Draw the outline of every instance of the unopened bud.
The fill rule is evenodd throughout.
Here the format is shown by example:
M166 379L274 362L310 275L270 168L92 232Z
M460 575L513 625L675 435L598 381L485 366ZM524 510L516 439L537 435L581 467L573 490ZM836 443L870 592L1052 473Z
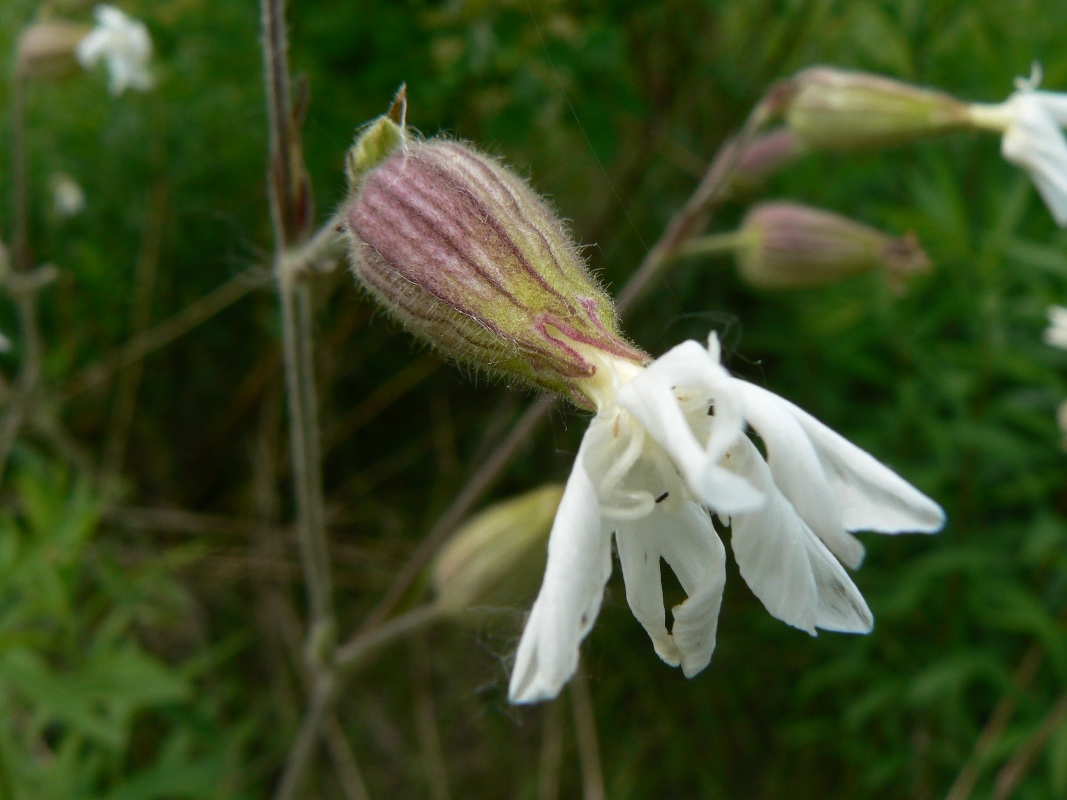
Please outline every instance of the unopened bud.
M884 269L897 289L909 275L929 270L929 259L913 235L894 237L868 226L836 214L794 203L771 202L756 206L747 215L740 230L742 243L736 252L741 277L752 285L766 289L796 289L826 285L856 274L877 269Z
M847 150L890 146L971 127L969 106L942 92L918 87L880 76L825 67L815 67L802 71L791 80L793 90L785 109L786 123L803 143L814 149Z
M80 71L80 67L75 55L76 47L92 30L89 26L58 20L37 23L25 29L19 37L17 45L16 62L17 73L20 78L38 80L54 80L67 77Z
M351 260L356 277L382 305L408 329L459 361L564 394L587 408L593 405L580 386L597 371L590 353L597 351L642 364L646 357L621 337L612 301L591 276L561 222L523 180L501 164L463 144L441 140L404 141L370 171L357 171L359 181L346 208Z
M512 499L491 506L460 527L443 547L431 570L439 607L447 613L458 614L480 607L507 607L525 604L535 594L545 566L547 540L563 491L563 485L543 486Z

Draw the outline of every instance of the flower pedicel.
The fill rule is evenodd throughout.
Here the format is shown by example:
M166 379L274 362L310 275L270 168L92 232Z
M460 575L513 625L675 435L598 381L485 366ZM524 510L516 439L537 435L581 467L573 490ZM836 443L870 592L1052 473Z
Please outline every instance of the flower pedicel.
M611 300L590 275L560 221L522 179L496 161L454 141L409 139L396 108L367 128L350 153L351 194L345 212L353 270L359 282L409 329L458 361L564 395L595 413L581 444L550 533L545 576L519 645L508 693L514 703L536 702L556 696L577 668L579 644L593 626L612 567L612 539L617 543L629 605L662 659L692 677L711 662L725 577L725 549L712 524L712 514L729 523L732 548L742 576L772 615L813 635L817 629L867 633L873 624L869 609L842 565L858 567L865 551L851 530L934 532L944 523L942 510L898 475L784 399L727 373L713 333L707 346L688 340L655 361L622 337ZM688 598L673 608L673 626L667 631L659 562L662 557L676 574ZM750 430L764 441L766 459L750 438Z

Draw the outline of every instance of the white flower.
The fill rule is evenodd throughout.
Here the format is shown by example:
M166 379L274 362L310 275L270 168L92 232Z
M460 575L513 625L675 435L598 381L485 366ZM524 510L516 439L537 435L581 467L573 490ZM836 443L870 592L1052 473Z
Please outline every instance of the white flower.
M76 216L84 210L86 203L85 195L81 186L70 176L64 173L54 173L51 177L50 181L53 197L53 207L57 215L64 218Z
M1048 344L1063 349L1067 349L1067 308L1056 305L1050 305L1046 310L1046 314L1049 321L1049 325L1044 332L1044 341Z
M773 616L814 635L817 629L868 633L873 623L868 607L841 564L858 567L865 552L851 530L936 532L944 522L943 510L902 478L792 404L762 388L730 376L721 365L717 338L712 334L707 350L695 341L684 342L644 369L620 360L600 363L600 383L590 389L599 409L583 439L549 538L547 571L519 645L508 694L514 703L529 703L555 697L577 668L579 644L593 626L612 567L611 542L614 534L631 610L650 636L659 657L692 678L711 661L725 579L725 549L715 531L709 511L729 520L732 548L743 578ZM667 631L659 559L671 566L688 598L673 608L673 626ZM767 452L767 459L743 430L746 423L761 437Z
M99 5L93 10L97 21L97 27L77 44L75 53L78 61L85 69L93 69L102 59L106 64L109 74L109 91L116 96L129 88L145 91L153 87L153 79L147 68L147 64L152 54L152 43L146 27L143 23L127 16L121 10L109 5Z
M1059 227L1067 227L1067 140L1062 129L1067 123L1067 93L1057 93L1037 90L1041 77L1040 67L1035 63L1030 79L1016 79L1017 90L1001 105L971 105L972 120L980 127L1003 133L1001 151L1005 159L1028 173Z

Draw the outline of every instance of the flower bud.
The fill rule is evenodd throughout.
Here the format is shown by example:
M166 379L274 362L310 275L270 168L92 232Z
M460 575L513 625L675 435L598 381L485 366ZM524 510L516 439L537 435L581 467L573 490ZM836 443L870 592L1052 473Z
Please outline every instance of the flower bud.
M752 285L766 289L793 289L813 287L833 283L852 275L880 268L887 271L892 281L899 287L910 274L929 270L929 259L913 235L894 237L842 216L798 204L783 202L771 202L755 206L747 215L741 227L742 244L736 252L741 277Z
M352 266L358 280L404 326L457 360L570 396L578 405L591 406L580 385L597 371L591 353L601 352L642 364L646 357L624 340L618 330L613 303L589 273L563 225L525 182L506 167L462 144L442 140L402 141L387 157L366 173L362 173L345 210Z
M76 46L93 30L88 26L60 20L52 20L34 24L24 30L18 39L16 58L17 75L22 79L51 80L67 77L81 70L75 55Z
M792 79L792 93L785 109L786 123L803 143L813 148L832 150L847 150L890 146L971 127L968 106L943 92L921 88L872 74L846 71L825 67L814 67L803 71Z
M459 614L480 606L510 606L528 603L535 593L545 567L547 539L563 492L563 485L549 484L489 507L461 526L443 547L431 570L439 607L448 614Z

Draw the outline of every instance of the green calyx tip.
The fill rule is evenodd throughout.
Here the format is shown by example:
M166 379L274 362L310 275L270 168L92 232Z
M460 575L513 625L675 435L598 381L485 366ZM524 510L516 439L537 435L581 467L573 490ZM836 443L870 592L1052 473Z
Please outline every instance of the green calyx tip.
M388 112L370 123L358 136L346 155L346 169L350 192L354 192L359 188L368 173L384 161L396 150L406 143L406 85L402 84Z

